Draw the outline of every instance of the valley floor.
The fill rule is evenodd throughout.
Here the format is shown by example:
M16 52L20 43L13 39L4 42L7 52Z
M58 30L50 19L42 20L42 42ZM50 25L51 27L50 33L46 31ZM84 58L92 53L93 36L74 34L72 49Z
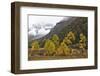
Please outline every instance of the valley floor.
M28 54L28 59L29 61L34 60L52 60L65 59L77 59L88 58L88 54L86 49L84 52L78 52L79 51L81 50L72 49L72 50L76 50L75 51L68 55L64 56L63 55L61 56L49 56L41 55L37 54L38 50L37 52L32 54L33 53L29 51ZM30 50L30 49L29 48L29 50ZM40 52L40 51L39 50L39 52ZM77 51L77 52L76 52L76 51Z

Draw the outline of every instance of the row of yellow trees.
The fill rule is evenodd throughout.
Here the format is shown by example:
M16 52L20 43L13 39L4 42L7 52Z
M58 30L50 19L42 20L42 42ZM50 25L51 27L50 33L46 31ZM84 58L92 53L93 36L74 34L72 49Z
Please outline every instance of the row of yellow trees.
M69 46L74 44L72 43L74 42L76 38L75 39L75 35L71 30L69 33L65 35L64 39L60 42L60 41L59 37L55 34L53 35L51 39L47 39L45 42L44 47L43 47L46 52L44 53L47 55L51 55L49 56L53 55L51 56L60 55L69 55L71 52L72 48ZM84 34L83 36L82 32L80 35L80 39L78 45L79 43L79 47L80 49L84 49L86 46L86 38ZM34 41L32 44L32 50L40 50L39 42L38 41Z

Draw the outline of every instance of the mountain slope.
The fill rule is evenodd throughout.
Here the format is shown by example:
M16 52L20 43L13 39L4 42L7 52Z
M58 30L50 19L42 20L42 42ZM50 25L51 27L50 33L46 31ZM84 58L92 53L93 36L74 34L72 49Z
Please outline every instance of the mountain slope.
M72 31L76 34L77 38L79 34L82 33L86 35L87 38L87 28L88 30L87 23L87 18L85 17L71 17L70 19L66 21L66 20L61 21L58 23L56 25L50 32L50 33L43 37L37 40L39 40L39 41L50 38L53 34L57 34L60 38L60 39L64 39L63 38L65 35L66 34L70 31Z

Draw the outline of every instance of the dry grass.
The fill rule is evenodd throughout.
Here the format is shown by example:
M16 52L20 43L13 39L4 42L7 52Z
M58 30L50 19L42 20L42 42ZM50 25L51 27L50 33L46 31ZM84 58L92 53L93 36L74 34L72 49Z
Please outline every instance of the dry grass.
M53 60L57 59L55 60L62 59L75 59L84 58L88 58L87 50L86 49L83 51L78 50L80 49L72 49L70 54L65 56L64 55L58 56L54 55L56 56L48 56L44 55L41 51L45 52L44 53L46 52L42 50L44 49L38 50L40 51L35 50L35 52L33 49L33 51L29 48L28 56L28 60Z

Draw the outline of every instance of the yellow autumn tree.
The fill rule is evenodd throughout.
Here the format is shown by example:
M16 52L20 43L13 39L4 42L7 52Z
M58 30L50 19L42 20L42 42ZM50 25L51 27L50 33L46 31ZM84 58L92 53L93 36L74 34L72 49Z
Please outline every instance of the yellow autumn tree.
M58 49L57 50L56 55L68 55L70 52L70 48L63 42L62 41Z
M56 48L57 49L59 45L59 37L55 34L54 34L51 39L54 43Z
M86 36L82 33L80 34L79 47L81 49L85 49L86 47Z
M72 43L72 41L67 37L66 36L63 40L63 43L64 41L67 45L71 45Z
M68 38L69 39L72 41L75 41L75 34L71 31L66 35Z
M45 43L44 48L46 50L46 54L49 55L53 55L55 52L55 45L52 40L47 39Z
M39 50L39 45L38 41L34 41L32 44L32 50Z
M74 40L75 42L75 35L71 30L65 37L63 40L63 43L64 41L67 45L71 45L73 42Z

